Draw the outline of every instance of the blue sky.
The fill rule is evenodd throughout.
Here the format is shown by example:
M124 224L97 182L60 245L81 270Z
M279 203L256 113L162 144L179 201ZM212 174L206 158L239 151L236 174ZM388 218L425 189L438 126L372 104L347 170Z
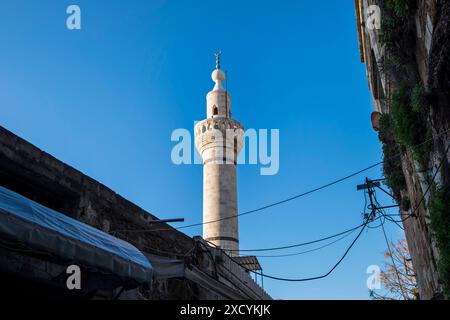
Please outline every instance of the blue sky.
M247 128L280 129L280 170L276 176L260 176L259 165L238 166L239 211L246 211L302 192L371 165L381 159L380 144L370 124L371 102L364 65L360 63L354 13L353 1L182 1L98 1L45 1L3 0L1 4L0 37L3 41L0 57L0 124L49 153L96 179L160 218L184 217L187 224L200 222L202 218L202 167L198 165L174 165L171 161L171 133L178 128L192 129L194 121L204 119L206 112L206 93L214 87L210 75L214 67L213 51L222 50L222 68L227 71L233 116ZM241 249L287 245L326 236L360 224L364 196L354 188L366 177L379 178L382 171L380 167L315 194L239 219ZM380 229L367 231L339 268L329 278L305 283L285 283L267 279L263 282L268 292L276 299L368 299L366 267L383 263L383 253L386 248ZM335 263L351 241L351 237L326 249L306 255L286 258L260 258L265 273L285 277L309 277L323 274ZM66 27L66 8L71 4L79 5L82 12L82 29L70 31ZM388 225L388 236L394 239L402 235L398 229ZM202 234L199 227L186 230L189 235Z

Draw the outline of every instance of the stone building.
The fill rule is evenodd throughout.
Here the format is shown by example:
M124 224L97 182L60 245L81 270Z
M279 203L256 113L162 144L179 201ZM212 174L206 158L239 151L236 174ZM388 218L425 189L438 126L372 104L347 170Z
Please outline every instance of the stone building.
M372 114L372 125L377 132L383 145L384 159L384 172L387 182L400 206L400 212L416 275L421 299L441 298L448 295L450 279L449 267L447 266L449 245L442 234L449 231L441 228L450 219L448 210L449 206L448 189L450 184L448 165L450 154L448 148L450 141L450 1L441 0L400 0L396 1L374 0L355 0L356 16L361 60L366 66L368 83L372 96L375 110ZM380 8L380 29L373 24L376 11L373 6Z

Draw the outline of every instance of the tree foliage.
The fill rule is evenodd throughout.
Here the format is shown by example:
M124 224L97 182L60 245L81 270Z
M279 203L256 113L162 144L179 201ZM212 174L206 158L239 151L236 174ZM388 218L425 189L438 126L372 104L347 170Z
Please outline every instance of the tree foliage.
M370 297L375 300L418 300L419 296L417 284L407 243L405 239L401 239L396 244L390 243L391 250L387 250L384 254L386 261L384 268L380 275L380 279L383 285L385 293L383 294L374 292L374 290L370 291Z

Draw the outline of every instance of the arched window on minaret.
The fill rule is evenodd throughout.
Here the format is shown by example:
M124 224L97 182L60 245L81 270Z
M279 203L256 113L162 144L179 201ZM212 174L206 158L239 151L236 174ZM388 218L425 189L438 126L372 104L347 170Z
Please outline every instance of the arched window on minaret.
M213 108L213 116L218 115L218 109L215 105Z
M236 135L234 138L234 160L235 164L237 163L238 147L238 141Z

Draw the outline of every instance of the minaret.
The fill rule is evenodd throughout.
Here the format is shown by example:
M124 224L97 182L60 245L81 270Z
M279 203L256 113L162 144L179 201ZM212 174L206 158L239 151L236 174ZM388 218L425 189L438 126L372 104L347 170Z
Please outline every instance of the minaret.
M237 191L236 164L237 156L242 147L244 139L244 131L242 125L231 118L231 103L229 93L222 88L222 82L225 78L225 74L220 68L220 52L216 54L216 67L211 76L215 84L214 89L207 94L207 119L197 123L194 130L196 147L203 159L203 223L203 238L213 243L233 255L238 255L239 243L237 209ZM210 223L206 222L220 220L220 221Z

